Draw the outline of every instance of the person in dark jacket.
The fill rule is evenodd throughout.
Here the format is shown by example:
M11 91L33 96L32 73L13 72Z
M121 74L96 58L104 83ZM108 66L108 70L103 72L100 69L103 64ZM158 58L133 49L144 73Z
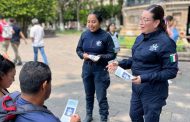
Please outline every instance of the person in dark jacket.
M135 42L132 48L132 57L127 60L125 59L119 62L114 62L108 65L107 67L110 72L114 72L118 65L119 66L125 69L131 69L134 77L132 80L132 91L130 107L130 116L132 122L159 122L159 120L163 105L166 105L166 100L168 96L168 80L176 77L178 69L178 64L176 50L176 45L174 41L169 37L166 31L166 26L164 20L164 12L163 8L159 5L151 5L145 10L143 12L140 18L140 26L142 34L137 37Z
M107 88L109 87L110 83L110 79L109 74L106 68L107 64L108 66L108 61L115 59L114 46L113 40L112 39L110 35L105 31L101 29L100 25L102 21L102 17L100 12L94 11L89 14L87 20L87 25L88 29L84 32L82 34L79 41L77 46L76 51L78 55L81 59L84 59L84 61L82 69L82 77L86 95L86 117L83 122L91 122L93 118L92 118L94 102L94 96L95 92L98 101L99 107L99 113L101 117L101 122L107 122L109 113L108 110L109 108L107 100Z
M48 65L41 62L35 61L29 61L24 64L20 72L19 77L20 84L21 94L17 99L16 102L15 100L17 106L23 106L20 108L24 108L27 110L31 108L32 106L35 108L41 108L39 112L39 110L28 111L22 114L18 114L15 119L14 122L61 122L61 120L54 115L44 104L45 102L49 97L51 93L52 74L51 71L50 67ZM81 122L80 120L80 116L77 114L72 114L69 122Z

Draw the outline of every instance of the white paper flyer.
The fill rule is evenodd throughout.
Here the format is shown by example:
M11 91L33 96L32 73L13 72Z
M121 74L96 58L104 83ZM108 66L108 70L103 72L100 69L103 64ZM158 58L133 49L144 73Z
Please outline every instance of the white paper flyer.
M76 109L78 104L78 100L69 99L67 102L67 104L63 114L60 120L62 121L60 122L70 122L70 119L71 115L75 114Z
M97 62L100 58L100 56L90 55L88 55L89 59L90 59L95 62Z
M122 68L118 66L115 72L115 75L125 80L130 80L134 79L134 76L127 71Z

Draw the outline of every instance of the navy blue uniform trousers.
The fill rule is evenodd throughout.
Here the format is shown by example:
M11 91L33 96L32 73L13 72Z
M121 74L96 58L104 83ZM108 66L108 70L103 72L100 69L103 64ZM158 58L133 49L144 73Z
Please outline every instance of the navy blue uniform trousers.
M168 83L166 80L166 82L154 84L147 83L143 83L138 85L136 84L132 84L132 93L130 111L130 115L132 122L159 122L160 114L164 105L166 105L166 100L168 96Z
M94 103L94 95L96 92L97 101L98 99L99 108L99 112L102 121L107 120L107 118L109 114L108 110L109 108L107 100L107 88L109 87L110 83L110 79L108 71L105 68L105 66L103 66L100 64L89 61L84 61L83 65L82 74L83 81L86 95L86 111L87 115L88 115L92 116Z

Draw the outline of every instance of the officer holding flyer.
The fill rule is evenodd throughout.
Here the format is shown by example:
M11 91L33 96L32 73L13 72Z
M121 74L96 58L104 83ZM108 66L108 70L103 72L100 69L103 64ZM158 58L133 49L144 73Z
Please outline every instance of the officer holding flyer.
M109 74L106 68L106 65L108 65L108 61L115 59L116 54L114 52L114 44L112 39L110 35L105 31L100 28L100 25L102 21L102 18L101 13L94 11L89 14L87 20L87 25L88 29L84 32L82 34L78 43L78 45L76 51L78 55L81 59L84 59L84 61L82 69L82 77L84 85L86 96L86 117L83 122L91 122L93 118L92 116L93 112L94 101L95 93L96 91L96 95L99 105L100 122L107 122L109 113L108 110L109 108L107 98L107 88L109 87L110 83L110 79Z
M168 35L165 27L166 27L164 20L164 12L163 8L159 5L151 5L143 11L139 22L142 33L137 37L135 42L132 48L132 57L127 60L127 59L117 62L110 63L107 67L110 72L112 72L116 70L118 66L119 66L125 69L131 69L133 77L132 82L132 92L130 106L130 116L132 122L159 122L161 112L164 105L166 105L166 100L168 96L168 80L176 77L178 69L178 64L176 50L176 44Z

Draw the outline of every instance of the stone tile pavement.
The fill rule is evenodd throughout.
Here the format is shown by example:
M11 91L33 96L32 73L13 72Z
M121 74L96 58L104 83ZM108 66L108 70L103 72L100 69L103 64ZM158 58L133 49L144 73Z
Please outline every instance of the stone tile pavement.
M60 118L66 105L67 100L70 98L79 100L79 104L77 109L77 113L80 114L82 119L84 118L85 114L85 96L81 76L81 72L82 60L79 59L75 52L75 49L80 35L60 35L54 38L45 38L45 49L49 62L49 64L53 74L52 89L52 93L50 97L51 98L46 101L46 105L50 108L54 114ZM190 77L189 73L190 69L190 62L182 62L179 64L182 74L179 74L176 79L172 79L172 84L170 84L170 88L169 97L167 101L167 105L163 109L160 122L190 122ZM111 82L110 86L108 90L108 98L110 107L109 112L110 110L110 122L131 122L128 114L129 108L131 89L131 83L120 79L111 74ZM28 44L21 43L20 52L23 62L33 60L33 52L30 40L28 40ZM16 73L15 81L9 90L12 91L19 90L18 74L22 66L17 66L17 75ZM94 111L94 122L99 122L99 118L97 102L95 102ZM14 56L13 55L12 48L10 46L9 51L10 58ZM41 62L41 55L39 59Z

